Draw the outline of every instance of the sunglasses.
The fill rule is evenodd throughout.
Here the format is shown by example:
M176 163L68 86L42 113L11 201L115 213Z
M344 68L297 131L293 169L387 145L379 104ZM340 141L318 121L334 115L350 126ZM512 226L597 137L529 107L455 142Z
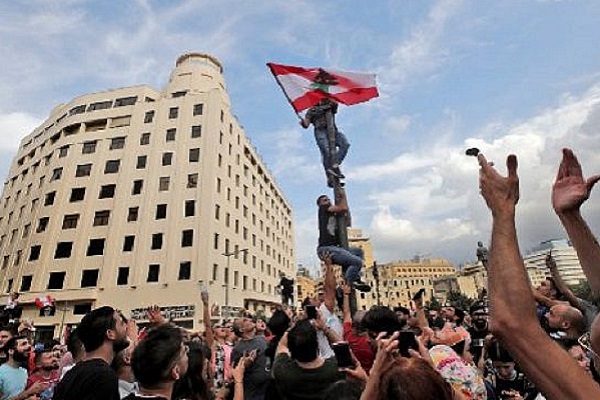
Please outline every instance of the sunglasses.
M590 338L590 332L588 332L579 337L577 341L579 345L589 353L593 355L597 360L600 360L600 356L592 349L592 346Z

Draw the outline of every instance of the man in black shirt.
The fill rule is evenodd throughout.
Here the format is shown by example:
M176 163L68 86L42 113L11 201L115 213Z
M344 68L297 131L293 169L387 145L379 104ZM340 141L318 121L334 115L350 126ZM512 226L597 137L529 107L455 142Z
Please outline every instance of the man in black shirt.
M127 326L125 321L119 313L111 307L105 306L93 310L84 316L76 331L86 351L84 359L67 372L55 389L53 400L120 400L118 388L118 377L110 365L116 353L128 347L129 343L127 336Z
M351 285L359 291L370 291L370 286L360 280L360 272L363 265L363 250L357 247L351 247L348 249L342 248L339 238L339 229L337 219L337 214L346 213L348 210L348 206L344 191L340 190L336 204L332 204L328 196L323 194L317 198L319 229L319 241L317 251L320 258L328 253L333 263L341 266L347 284Z
M139 385L139 391L126 396L123 400L171 400L174 383L187 372L188 364L188 347L184 344L181 329L173 325L165 324L150 330L146 338L142 340L134 350L132 358L132 367L134 375Z

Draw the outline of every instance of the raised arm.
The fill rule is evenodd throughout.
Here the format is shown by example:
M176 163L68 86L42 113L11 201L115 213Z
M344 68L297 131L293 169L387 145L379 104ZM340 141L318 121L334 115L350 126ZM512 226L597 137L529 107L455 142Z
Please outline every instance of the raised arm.
M492 331L516 359L526 374L545 395L549 399L581 399L600 398L600 388L593 380L571 357L546 335L537 321L534 300L524 265L520 255L515 224L515 214L516 204L519 198L519 185L516 156L510 155L507 159L508 177L502 177L488 162L481 153L478 157L480 165L480 190L493 215L491 247L489 256L488 275Z
M333 268L331 257L330 253L323 253L321 258L325 265L325 273L323 291L324 289L324 303L328 310L333 313L335 306L336 302L335 298L336 284Z
M345 192L343 188L339 188L338 194L335 200L335 204L331 205L328 209L329 212L337 213L341 213L349 211L349 208Z
M582 269L588 280L594 295L598 295L600 291L600 246L580 212L580 207L588 198L593 187L600 179L600 175L596 175L584 180L581 167L572 150L564 148L563 156L552 192L552 205L567 233L577 253Z
M558 270L556 263L551 254L548 254L545 261L554 281L554 283L558 291L563 294L567 301L574 307L579 309L583 312L583 307L581 299L576 296L562 278Z
M208 347L212 349L214 342L214 335L212 327L211 315L210 314L209 295L208 291L201 291L201 297L203 305L203 321L205 328L205 334L206 340Z
M344 285L343 288L343 322L346 323L352 323L352 318L350 305L350 301L351 287L348 285Z

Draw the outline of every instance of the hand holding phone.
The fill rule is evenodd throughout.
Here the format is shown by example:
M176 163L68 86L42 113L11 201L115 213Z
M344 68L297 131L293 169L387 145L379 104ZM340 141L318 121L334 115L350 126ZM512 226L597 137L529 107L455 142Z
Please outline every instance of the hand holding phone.
M316 306L312 305L306 305L305 307L305 311L306 315L309 320L316 320L318 316L317 313Z
M333 350L338 364L338 368L354 368L355 366L348 342L337 342L332 345Z
M398 340L399 342L398 348L401 356L406 357L410 357L409 349L412 349L418 352L419 350L419 346L416 339L415 332L406 330L408 331L400 331Z

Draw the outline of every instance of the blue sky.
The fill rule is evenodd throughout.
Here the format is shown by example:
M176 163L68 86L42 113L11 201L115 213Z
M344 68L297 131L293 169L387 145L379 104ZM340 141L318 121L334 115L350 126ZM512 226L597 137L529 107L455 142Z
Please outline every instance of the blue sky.
M367 103L341 109L336 120L352 144L344 166L354 225L371 237L378 262L410 258L416 254L446 257L457 263L473 260L477 240L489 241L490 215L478 193L476 161L463 155L466 147L477 146L501 167L508 152L519 156L522 196L517 215L521 247L523 251L548 238L565 235L551 209L549 195L562 147L571 146L581 158L585 174L600 172L600 45L600 2L590 1L424 1L309 1L277 0L133 1L36 0L0 2L0 133L0 174L5 177L20 139L38 125L55 105L85 93L139 84L163 88L178 55L191 50L213 54L224 63L226 80L235 113L294 208L298 263L315 265L314 248L317 239L315 198L326 189L312 132L299 128L296 117L264 65L268 61L301 66L320 66L377 72L381 96ZM600 194L594 193L584 210L593 227L600 226Z

